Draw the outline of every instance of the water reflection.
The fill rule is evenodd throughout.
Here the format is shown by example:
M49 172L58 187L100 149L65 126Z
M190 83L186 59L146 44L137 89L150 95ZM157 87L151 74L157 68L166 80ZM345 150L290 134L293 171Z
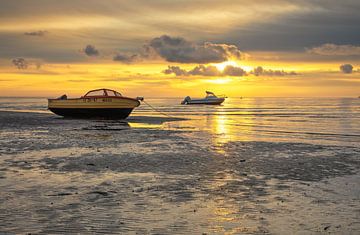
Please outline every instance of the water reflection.
M243 100L229 100L229 103L225 104L224 106L218 107L216 112L211 118L211 122L208 122L208 129L213 135L212 143L216 146L217 152L224 153L222 146L231 141L247 141L251 140L251 136L253 133L254 126L256 126L257 119L252 116L255 113L251 109L253 106L253 100L245 99ZM235 109L232 107L236 107L236 106L240 108Z
M345 131L349 129L353 129L352 122L349 122L348 119L350 119L345 117L348 115L354 113L356 113L356 110L352 105L351 99L348 99L344 98L340 100L337 108L339 109L342 114L343 117L344 118L340 119L339 126L341 129Z
M210 129L213 135L212 142L215 147L215 150L220 153L224 153L223 146L225 144L230 141L231 137L230 138L229 127L229 119L227 115L222 115L220 111L215 114L215 115L211 117L212 121L210 125Z

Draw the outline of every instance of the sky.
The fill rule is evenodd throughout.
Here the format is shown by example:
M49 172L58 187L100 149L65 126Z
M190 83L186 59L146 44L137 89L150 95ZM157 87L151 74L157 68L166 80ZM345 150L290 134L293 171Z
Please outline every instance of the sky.
M75 97L97 88L109 88L117 90L126 96L165 97L204 96L205 89L233 97L358 97L360 93L360 0L269 0L265 1L255 0L114 0L0 0L0 96L56 97L65 94Z

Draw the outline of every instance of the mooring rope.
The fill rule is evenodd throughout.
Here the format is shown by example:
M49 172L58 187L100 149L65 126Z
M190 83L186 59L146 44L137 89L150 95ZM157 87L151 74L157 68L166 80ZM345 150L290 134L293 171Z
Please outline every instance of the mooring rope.
M141 101L143 102L149 106L150 108L159 113L170 118L174 118L174 117L167 114L157 109L144 100Z

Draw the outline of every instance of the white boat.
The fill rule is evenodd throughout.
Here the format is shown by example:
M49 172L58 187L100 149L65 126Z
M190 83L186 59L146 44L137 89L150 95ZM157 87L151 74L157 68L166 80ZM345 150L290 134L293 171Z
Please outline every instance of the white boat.
M202 99L193 99L189 96L185 97L185 98L181 103L181 104L190 105L196 104L215 105L219 105L223 103L227 97L223 95L217 96L212 92L208 91L206 91L206 97Z

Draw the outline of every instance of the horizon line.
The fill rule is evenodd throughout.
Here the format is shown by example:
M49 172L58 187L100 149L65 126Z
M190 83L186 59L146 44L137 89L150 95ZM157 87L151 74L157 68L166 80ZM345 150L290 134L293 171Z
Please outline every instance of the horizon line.
M272 98L360 98L360 96L356 97L358 96L228 96L227 98ZM48 97L42 96L0 96L0 98L24 98L49 99L53 99ZM177 96L179 97L171 96L173 97L165 96L151 96L145 97L144 95L144 98L159 99L164 99L164 98L168 99L172 99L185 98L183 97ZM81 98L79 97L74 97L77 98Z

